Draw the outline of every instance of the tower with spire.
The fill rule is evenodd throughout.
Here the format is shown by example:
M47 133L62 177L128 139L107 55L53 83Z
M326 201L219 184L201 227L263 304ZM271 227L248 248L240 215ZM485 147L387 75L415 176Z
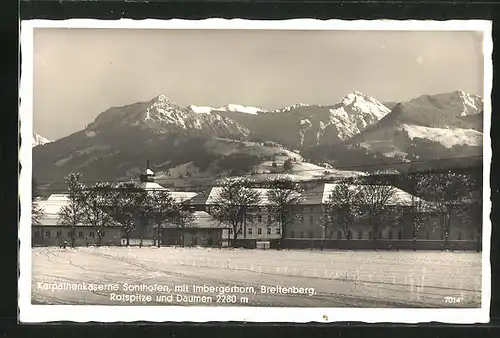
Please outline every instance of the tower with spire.
M146 162L146 168L144 172L140 175L140 179L141 183L152 182L154 182L155 174L150 168L150 162L148 159Z

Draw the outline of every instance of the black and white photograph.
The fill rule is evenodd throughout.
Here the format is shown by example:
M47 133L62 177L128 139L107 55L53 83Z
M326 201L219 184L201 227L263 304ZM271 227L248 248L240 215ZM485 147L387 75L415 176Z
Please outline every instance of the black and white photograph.
M21 321L202 321L311 322L364 321L477 323L489 320L490 292L490 138L492 63L491 23L484 21L320 21L312 20L256 21L211 19L199 21L160 21L36 20L21 22L21 78L20 105L21 163L20 196L21 200L19 301Z

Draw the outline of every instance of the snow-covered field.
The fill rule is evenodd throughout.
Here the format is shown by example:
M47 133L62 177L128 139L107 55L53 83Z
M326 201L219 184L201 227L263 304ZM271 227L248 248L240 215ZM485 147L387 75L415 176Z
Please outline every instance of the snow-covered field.
M325 251L311 251L184 248L137 248L104 247L71 249L49 248L34 248L32 252L33 263L32 274L32 300L34 304L158 305L163 304L175 305L333 307L479 307L481 295L481 257L479 253L461 252L386 252L361 251L354 252ZM219 293L213 290L192 292L194 285L212 287L232 286L247 287L245 292L228 292L229 297L216 297ZM105 286L114 285L117 289L99 290L69 289L66 283L85 283ZM262 286L297 288L303 288L303 294L263 293ZM155 291L124 291L124 283L144 288L157 286ZM118 300L122 294L139 295L143 298L134 302ZM211 303L185 298L186 294L210 297ZM460 303L447 303L445 297L453 297ZM50 290L54 285L63 289ZM172 302L166 297L172 294ZM185 284L189 290L182 289Z

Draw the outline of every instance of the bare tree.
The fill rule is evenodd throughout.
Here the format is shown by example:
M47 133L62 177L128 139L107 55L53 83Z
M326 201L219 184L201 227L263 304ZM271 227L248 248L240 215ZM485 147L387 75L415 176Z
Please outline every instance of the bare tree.
M285 236L287 226L294 223L296 220L300 220L303 216L301 211L298 206L303 199L301 195L301 190L298 184L288 177L286 176L280 176L276 178L268 180L266 185L269 189L266 194L269 203L268 208L269 221L279 223L281 237Z
M64 178L68 188L68 203L61 208L58 214L59 219L58 224L66 226L70 228L71 240L71 247L75 248L75 243L76 227L81 224L84 218L84 206L83 191L85 187L80 181L81 177L81 173L71 173Z
M43 209L36 200L33 200L32 202L32 206L31 219L32 225L40 225L41 220L43 217L45 213Z
M148 221L156 226L157 230L157 247L160 247L163 236L163 232L168 222L176 219L178 212L178 208L170 193L167 190L159 189L157 190L150 190L145 192L145 197L143 203L142 211Z
M230 225L233 231L233 247L237 247L237 238L238 234L242 233L244 225L249 217L255 212L255 208L261 203L261 197L260 193L251 187L251 182L244 178L235 178L233 179L229 179L222 183L219 194L211 206L210 206L213 217L222 224L224 223Z
M139 198L142 191L135 183L120 183L112 190L109 196L109 206L108 210L109 214L114 221L120 224L126 237L126 246L128 247L130 243L130 235L136 228L136 220L137 212L141 209L142 199Z
M83 221L87 224L91 225L96 231L98 238L98 246L102 246L102 237L104 236L106 227L114 223L114 220L111 216L110 209L110 203L113 192L113 186L108 183L96 183L93 187L85 189L82 195L84 204L83 205Z
M31 215L31 219L32 225L39 225L41 221L41 219L44 215L44 211L42 207L39 204L36 198L37 196L37 182L35 177L33 175L32 180L32 198Z
M423 196L430 201L429 208L441 216L440 223L444 236L444 243L446 248L451 230L452 220L454 216L458 216L462 212L468 209L463 206L474 203L475 193L478 188L478 182L470 175L462 173L458 173L451 171L444 173L434 173L424 174L420 176L417 182L417 190L418 194Z
M176 203L174 205L172 221L181 231L181 247L185 247L185 229L193 224L195 220L194 210L188 203L184 202Z
M338 231L340 228L349 241L352 237L352 233L351 228L356 219L361 215L362 211L360 204L360 193L361 189L359 184L355 178L346 178L335 184L333 189L324 205L324 220L325 234L328 227L334 224L338 225Z
M391 205L393 205L396 189L396 188L390 185L366 184L361 187L359 194L360 203L365 209L367 213L369 225L372 230L373 241L379 238L380 225L383 221L385 216L391 211Z

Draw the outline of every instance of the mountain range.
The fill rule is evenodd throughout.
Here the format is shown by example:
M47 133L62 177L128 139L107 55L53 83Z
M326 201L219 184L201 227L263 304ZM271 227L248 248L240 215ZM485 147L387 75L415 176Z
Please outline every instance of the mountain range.
M345 95L340 102L330 105L312 105L300 103L273 111L257 107L233 104L217 108L202 106L182 106L162 95L157 96L147 102L141 102L121 107L113 107L103 112L83 130L50 143L42 141L33 150L34 173L40 182L60 182L69 171L81 171L86 180L104 180L125 179L136 176L149 159L167 183L173 181L194 184L207 183L219 176L279 172L283 163L288 159L293 163L289 172L314 171L318 176L336 169L368 171L391 168L406 171L412 163L427 159L431 160L477 156L482 154L483 100L479 97L459 91L434 95L424 95L407 102L381 102L370 96L356 91Z

